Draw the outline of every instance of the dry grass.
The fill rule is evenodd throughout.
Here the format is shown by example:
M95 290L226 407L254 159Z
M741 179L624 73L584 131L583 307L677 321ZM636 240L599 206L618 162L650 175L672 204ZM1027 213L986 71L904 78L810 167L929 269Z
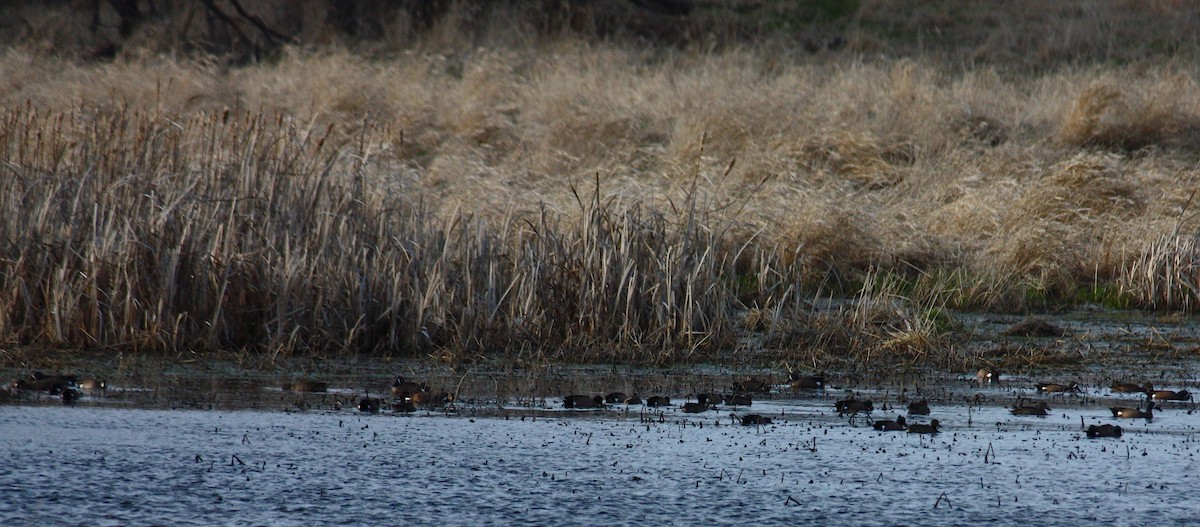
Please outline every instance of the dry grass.
M66 38L36 35L0 56L0 203L8 213L0 228L0 341L163 350L230 348L437 355L453 362L500 351L584 360L618 357L651 363L714 356L745 331L743 309L754 309L750 327L775 331L768 340L797 353L816 347L921 361L947 345L938 313L946 307L1019 311L1070 304L1082 290L1119 283L1140 307L1193 309L1197 302L1191 241L1200 226L1189 210L1200 142L1200 89L1194 57L1112 46L1113 40L1081 30L1035 45L1012 11L979 6L962 16L1000 24L974 50L979 62L947 61L964 48L932 36L924 43L876 40L886 9L864 7L844 55L793 49L776 41L707 47L641 47L565 36L507 40L492 26L484 47L465 46L443 30L420 44L367 55L339 47L289 48L276 60L237 68L207 57L180 58L148 47L104 65L53 52ZM1102 2L1080 4L1077 29L1155 14ZM829 295L861 298L860 307L838 315L812 315L804 300ZM915 21L954 15L924 5L908 12ZM1093 62L1063 61L1064 50L1084 50ZM1162 2L1169 24L1190 23ZM1038 51L1005 63L1026 44Z

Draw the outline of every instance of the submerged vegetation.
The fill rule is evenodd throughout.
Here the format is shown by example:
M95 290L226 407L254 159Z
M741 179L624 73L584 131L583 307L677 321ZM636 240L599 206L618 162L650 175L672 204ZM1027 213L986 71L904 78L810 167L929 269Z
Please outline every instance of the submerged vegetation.
M741 350L767 348L769 359L812 364L824 358L951 365L960 328L953 311L1029 312L1097 302L1105 307L1193 311L1200 300L1200 231L1195 204L1200 128L1196 15L1170 1L1147 8L1113 0L1065 7L1078 30L1055 41L1060 5L1038 18L1018 5L860 2L846 13L770 2L753 9L724 11L721 2L694 2L697 11L625 22L629 35L597 23L522 31L525 11L509 11L504 25L455 3L421 32L401 16L370 40L336 39L329 43L301 30L274 54L245 62L168 37L173 19L142 25L111 58L98 61L84 31L45 24L36 10L6 9L28 29L14 34L0 61L0 338L3 345L106 348L154 351L249 349L282 356L298 352L431 356L453 363L502 354L534 360L664 362L744 359ZM698 25L702 38L645 33L674 15ZM713 13L737 13L739 24L703 26ZM1135 27L1154 28L1154 38L1125 35Z

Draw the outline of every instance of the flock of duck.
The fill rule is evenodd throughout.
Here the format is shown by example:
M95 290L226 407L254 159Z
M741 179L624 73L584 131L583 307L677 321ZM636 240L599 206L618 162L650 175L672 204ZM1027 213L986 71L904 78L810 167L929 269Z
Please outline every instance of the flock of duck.
M64 404L72 404L82 396L85 391L104 391L107 387L106 381L95 379L80 379L77 375L46 374L40 371L36 371L26 377L17 379L10 384L13 391L28 391L43 392L60 397Z
M380 397L363 396L356 398L358 411L376 413L388 406L395 412L408 413L421 408L431 409L445 406L455 401L455 395L449 391L431 389L427 384L396 377L390 388L391 400ZM732 384L728 393L709 393L689 394L679 408L683 413L698 414L718 409L722 405L735 410L753 405L753 398L770 394L775 384L759 379L746 379ZM14 380L10 385L13 391L37 391L59 396L64 404L72 404L87 391L102 391L108 387L104 381L96 379L82 379L74 375L52 375L37 371L26 377ZM1185 389L1177 391L1156 389L1149 381L1141 384L1114 382L1110 388L1113 393L1144 394L1147 400L1144 406L1127 407L1119 406L1109 407L1113 418L1152 420L1159 401L1193 401L1193 395ZM669 396L653 395L643 399L637 394L613 392L603 396L574 394L563 397L562 407L568 409L604 409L611 405L640 406L646 409L659 409L673 405ZM938 434L941 423L935 418L925 423L908 421L912 416L927 416L931 413L928 400L920 400L907 404L907 417L900 415L894 419L870 421L872 428L881 431L903 431L916 434ZM869 415L875 410L873 401L852 396L833 403L839 416ZM793 392L825 390L826 382L824 376L790 373L787 384ZM1010 413L1019 416L1047 416L1050 411L1049 403L1018 397ZM329 390L329 383L310 380L299 380L281 385L283 392L322 393ZM1075 382L1061 383L1036 383L1033 387L1038 393L1049 394L1083 393L1082 388ZM1119 426L1110 424L1090 425L1085 431L1088 438L1120 437L1124 430ZM735 411L729 417L745 426L772 425L771 418L758 414L739 415ZM985 368L977 371L976 380L981 385L1000 381L1000 373L994 369Z

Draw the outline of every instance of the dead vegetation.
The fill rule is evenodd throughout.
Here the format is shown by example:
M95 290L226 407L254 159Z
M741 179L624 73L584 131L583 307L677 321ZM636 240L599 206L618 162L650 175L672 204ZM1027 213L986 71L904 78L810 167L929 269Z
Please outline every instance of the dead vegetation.
M21 10L26 29L0 60L0 205L8 212L0 227L0 342L18 344L157 350L253 349L281 355L298 352L428 355L456 364L503 352L524 360L627 360L656 363L747 354L760 343L770 358L798 362L822 355L852 362L952 363L956 309L1022 312L1090 303L1193 311L1197 300L1194 208L1200 104L1193 57L1077 31L1054 43L1034 39L1052 21L987 4L963 11L964 20L992 20L983 42L928 5L863 5L827 35L807 24L819 50L784 40L732 38L705 47L688 40L654 45L588 33L471 26L469 9L402 38L331 45L282 45L269 61L240 63L153 38L163 26L143 25L110 62L82 56L79 43ZM1116 1L1073 8L1080 27L1159 16L1162 49L1186 49L1196 22L1166 4L1144 11ZM912 29L932 17L947 28L919 51ZM837 310L814 310L815 300L851 299ZM969 43L978 62L958 62ZM316 36L297 30L300 43Z

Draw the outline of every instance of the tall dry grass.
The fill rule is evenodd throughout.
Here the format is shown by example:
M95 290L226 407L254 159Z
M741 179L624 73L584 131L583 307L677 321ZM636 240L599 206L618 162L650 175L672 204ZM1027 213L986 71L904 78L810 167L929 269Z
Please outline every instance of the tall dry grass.
M1101 288L1121 288L1135 306L1192 309L1196 292L1186 286L1188 250L1181 243L1200 229L1190 209L1200 145L1200 92L1193 58L1162 56L1132 64L1049 61L1035 68L947 63L944 54L811 54L770 43L703 48L643 47L562 37L482 47L420 45L372 57L337 47L286 50L276 61L236 68L208 59L148 53L101 64L70 59L34 46L9 48L0 59L0 198L7 213L0 223L0 339L6 342L167 350L233 348L440 355L455 361L502 350L591 360L620 357L651 362L718 356L747 347L746 329L775 331L787 350L825 348L849 357L894 355L918 361L946 343L944 309L1033 310L1068 305ZM806 300L829 295L863 299L862 309L814 316Z

